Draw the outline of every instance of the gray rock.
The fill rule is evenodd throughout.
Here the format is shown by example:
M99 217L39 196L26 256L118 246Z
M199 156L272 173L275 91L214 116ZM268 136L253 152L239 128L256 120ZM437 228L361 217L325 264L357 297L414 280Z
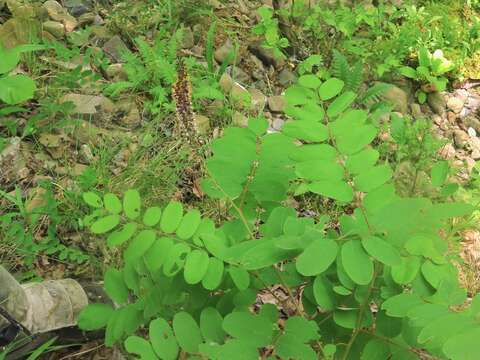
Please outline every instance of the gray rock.
M225 72L221 77L219 81L219 85L220 87L223 91L226 94L230 93L231 89L232 89L234 82L232 78L229 74Z
M477 133L480 133L480 120L477 118L473 116L467 116L463 121L466 127L470 127L474 129Z
M67 32L71 32L78 24L77 20L71 15L56 1L52 0L47 0L43 5L43 7L47 12L51 20L57 21L63 23Z
M460 113L463 108L465 104L465 100L455 96L453 96L449 98L446 105L447 105L448 109L449 109L458 114L459 113Z
M427 95L427 101L431 108L433 112L441 116L443 116L446 110L446 102L444 98L440 93L436 92L432 92Z
M412 103L410 106L413 117L417 119L425 116L423 113L420 105L416 103Z
M286 102L284 96L280 95L278 96L271 96L268 98L268 102L269 108L272 112L283 112L285 108L286 104Z
M237 111L233 114L232 120L233 124L240 127L247 127L248 125L248 118L243 114Z
M72 102L74 105L73 113L83 115L94 115L100 112L111 113L114 109L114 105L112 101L107 98L103 96L95 95L87 95L71 93L66 95L61 99L61 103L68 102Z
M103 47L103 51L107 53L109 55L117 62L123 62L123 58L122 55L127 52L129 52L129 50L126 45L120 37L121 36L115 35L109 40L105 43Z
M138 108L135 103L134 99L122 99L115 103L114 107L116 121L121 125L129 129L133 129L138 127L141 123L142 119Z
M248 74L239 67L234 66L230 66L227 68L227 72L231 75L234 80L241 83L246 84L251 82L251 78L249 74Z
M210 128L210 121L208 117L203 115L195 114L194 119L194 126L198 134L206 134Z
M250 107L253 111L260 112L264 110L267 100L266 96L259 90L254 88L253 88L249 90L251 102Z
M256 80L260 80L264 78L266 70L261 60L256 57L253 53L250 57L251 61L254 65L253 69L252 70L252 77Z
M287 86L292 84L296 82L297 78L295 74L291 71L289 69L285 68L279 73L278 78L279 83L283 86Z
M64 0L64 5L71 15L78 17L84 14L93 10L93 4L91 0Z
M124 69L123 64L119 63L109 65L106 69L106 73L109 79L116 80L120 80L122 81L127 80L128 76L125 70Z
M230 92L230 98L237 107L240 107L247 108L250 106L251 102L251 96L248 90L244 87L238 83L234 83Z
M275 118L272 123L272 128L276 131L280 131L283 127L285 123L285 121L283 119L279 118Z
M55 38L60 39L64 37L65 35L65 28L63 24L59 22L53 21L47 21L42 24L44 30L46 31L55 37Z
M454 138L454 142L457 148L463 149L467 149L470 142L470 137L465 131L456 129L458 130L454 130L453 134Z
M409 97L407 92L399 87L393 86L388 89L382 93L382 98L386 101L392 104L394 108L394 111L397 111L403 114L408 114L408 103Z
M265 48L260 40L260 42L256 42L248 46L249 51L254 55L260 59L266 66L273 66L277 69L285 65L285 59L279 57L275 57L273 50L269 48Z
M182 29L182 38L180 44L181 48L184 49L189 49L193 47L195 45L194 36L192 29L188 27Z
M232 51L236 51L232 43L228 38L223 45L214 52L214 57L217 62L221 64L225 61L227 60L227 58ZM230 64L237 63L241 60L236 55L230 62Z

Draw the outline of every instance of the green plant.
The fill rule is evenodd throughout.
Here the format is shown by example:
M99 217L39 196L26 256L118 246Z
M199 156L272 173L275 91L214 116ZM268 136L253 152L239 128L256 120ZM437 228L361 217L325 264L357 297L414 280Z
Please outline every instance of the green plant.
M263 35L265 39L263 45L266 48L272 50L273 54L276 58L284 58L285 56L282 51L282 49L287 48L289 45L288 39L281 36L278 26L278 19L275 18L273 10L268 7L264 6L258 9L258 13L260 16L260 22L252 28L252 32L257 35Z
M282 359L414 359L427 353L440 358L457 360L474 359L478 353L480 298L478 294L469 305L466 291L459 286L454 261L457 255L448 244L453 241L457 228L451 219L470 215L474 207L461 203L434 202L424 197L401 197L396 193L391 166L372 145L379 131L369 111L354 108L356 93L347 89L343 80L331 78L323 82L315 75L307 74L285 92L289 113L295 120L286 123L282 133L266 134L267 124L263 119L251 119L248 128L230 128L211 144L212 155L206 162L207 175L201 187L208 196L218 200L225 217L218 226L192 208L185 213L181 203L173 201L163 208L155 206L143 209L139 191L128 190L121 201L115 194L105 194L102 198L92 192L84 193L84 200L95 210L84 220L93 233L107 235L107 246L121 249L123 256L118 266L107 268L104 288L118 307L102 304L89 305L81 314L79 323L82 328L90 330L106 327L106 345L124 340L125 349L143 359L174 359L178 357L246 360L276 356ZM306 192L329 199L345 211L335 220L321 214L314 218L299 217L294 209L283 204L289 195ZM271 287L278 284L287 295L280 298ZM270 294L275 304L264 304L262 294ZM279 311L287 315L286 321L279 321Z
M57 236L57 226L62 222L63 218L58 209L58 205L55 199L50 185L46 184L42 184L42 186L37 188L32 198L28 201L23 199L19 188L16 189L14 195L8 194L0 189L0 198L5 199L8 203L0 216L0 236L2 245L14 250L22 259L25 266L30 267L38 255L56 256L60 261L72 261L79 264L86 261L90 258L81 251L73 247L69 247L61 243Z
M404 76L415 80L419 82L423 85L416 93L417 98L422 105L426 100L427 96L427 92L436 91L444 91L448 83L448 78L442 76L456 68L453 63L445 58L442 50L437 50L432 54L425 48L421 48L418 52L418 66L414 68L407 66L400 68L399 72Z
M40 45L22 45L11 49L5 49L0 46L0 58L2 58L2 62L0 65L0 101L8 105L16 105L33 98L36 88L35 81L26 75L20 74L9 74L20 62L22 53L46 49L45 47Z

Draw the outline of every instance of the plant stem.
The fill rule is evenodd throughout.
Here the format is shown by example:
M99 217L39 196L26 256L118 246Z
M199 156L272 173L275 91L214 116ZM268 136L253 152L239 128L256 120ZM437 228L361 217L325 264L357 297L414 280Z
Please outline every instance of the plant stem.
M283 276L280 271L280 270L275 266L273 267L279 280L282 285L286 290L293 305L294 304L295 305L297 313L303 316L305 315L302 309L301 308L299 301L296 300L291 289L286 282L283 277Z
M366 296L364 301L360 306L355 326L354 330L350 339L346 347L346 349L342 359L345 360L347 359L353 345L358 335L362 330L362 324L366 308L369 306L371 293L372 293L377 275L376 263L374 263L374 271L373 276L368 288Z

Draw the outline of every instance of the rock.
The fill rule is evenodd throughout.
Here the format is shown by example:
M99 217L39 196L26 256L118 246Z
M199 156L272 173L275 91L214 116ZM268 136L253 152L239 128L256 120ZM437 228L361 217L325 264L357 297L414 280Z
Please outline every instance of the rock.
M446 103L444 98L440 93L436 92L432 92L427 95L427 101L431 108L433 112L441 116L445 114Z
M78 17L78 22L80 27L86 25L88 25L96 23L96 22L99 17L93 13L91 12L87 12Z
M414 118L417 119L424 117L424 115L423 113L420 105L416 103L412 103L410 106L411 112Z
M230 92L230 97L233 102L235 106L247 108L250 106L251 102L251 96L248 90L244 87L238 83L234 82L236 83L233 83L232 88Z
M465 126L473 128L477 133L480 133L480 120L477 118L473 116L469 116L463 120L463 122L465 125Z
M78 24L77 20L72 16L56 1L52 0L47 0L43 5L43 7L47 12L51 20L57 21L63 23L67 32L73 31Z
M286 103L285 99L283 95L278 95L280 96L270 96L268 99L268 103L269 109L273 112L283 112L285 108L286 104Z
M115 117L118 123L123 126L129 129L133 129L140 126L142 119L138 108L134 100L129 98L130 99L122 99L115 103Z
M182 29L182 38L180 42L180 47L183 49L189 49L193 47L195 45L194 40L194 35L192 29L188 27Z
M247 127L248 125L248 118L243 114L237 111L233 114L232 120L233 124L240 127Z
M295 74L291 71L289 69L285 68L279 73L278 78L279 83L283 86L287 86L292 84L296 82L297 78Z
M8 20L0 26L0 45L6 48L12 48L19 45L24 44L31 44L32 38L36 37L39 38L41 35L41 22L36 19L15 17Z
M219 85L225 94L229 94L232 89L234 82L232 78L229 74L225 72L221 77L219 81Z
M235 81L245 84L251 82L251 78L249 74L248 74L240 68L238 67L232 66L228 66L227 71Z
M229 56L230 53L235 51L235 49L233 45L229 39L227 39L223 45L214 52L214 57L217 62L221 64L225 61L226 61ZM235 56L229 63L229 64L238 63L241 59L237 56Z
M26 165L27 163L26 159L23 154L21 148L21 139L18 137L9 138L9 142L3 149L0 153L0 184L5 185L9 184L13 182L18 182L22 180L26 179L30 172L30 171Z
M84 14L93 10L93 4L91 0L64 0L64 5L71 15L75 16L73 17L78 17Z
M471 127L470 126L467 130L468 135L471 137L477 137L477 133L475 129Z
M279 118L275 118L272 123L272 129L276 131L281 131L285 123L285 121L283 119Z
M209 129L210 129L210 121L208 117L203 115L197 114L195 114L194 119L194 126L197 132L197 133L202 135L207 134Z
M267 100L266 96L259 90L254 88L253 88L249 90L251 102L250 107L253 110L257 112L262 112L265 107Z
M393 86L388 89L382 93L382 98L386 101L391 103L394 107L394 111L397 111L403 114L408 114L408 103L409 97L407 92L399 87Z
M254 55L260 59L266 66L273 66L277 69L285 65L285 59L279 57L275 57L273 50L269 48L264 47L261 41L260 42L256 42L248 46L249 51Z
M128 79L128 75L124 69L123 64L119 63L109 65L106 69L106 73L109 79L113 80L117 80L123 81Z
M64 37L65 35L65 28L63 24L59 22L53 21L47 21L42 24L44 30L53 35L55 38L60 39Z
M465 131L456 129L458 130L454 130L453 136L456 147L462 149L467 149L470 141L470 137Z
M261 60L256 57L255 55L251 54L250 59L254 66L252 70L251 69L252 76L254 79L259 80L263 79L265 77L265 73L266 71L264 66Z
M449 109L458 114L459 113L460 113L463 108L466 102L458 97L453 96L448 99L447 104L446 104Z
M45 188L40 187L37 187L29 189L27 199L25 203L25 209L28 213L32 213L33 210L37 208L45 206L47 203L46 192L47 192Z
M105 52L114 59L117 63L123 62L123 58L122 55L127 52L129 52L128 48L121 38L117 35L115 35L103 45L103 51Z
M451 143L446 143L439 151L439 156L446 160L450 160L454 158L456 154L456 151L454 147Z
M68 102L72 102L74 105L73 113L77 114L86 115L93 115L99 112L107 113L111 113L114 109L114 105L112 101L105 97L100 95L87 95L71 93L66 95L61 99L61 103Z

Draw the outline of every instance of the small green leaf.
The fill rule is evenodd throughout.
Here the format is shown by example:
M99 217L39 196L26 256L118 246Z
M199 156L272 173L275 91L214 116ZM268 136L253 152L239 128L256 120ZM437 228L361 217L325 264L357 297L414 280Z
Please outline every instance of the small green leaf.
M373 190L379 187L384 184L392 178L393 172L388 164L384 164L371 168L366 172L362 173L354 178L354 182L357 189L363 192L368 192Z
M272 339L274 326L266 317L253 315L247 312L234 312L229 314L225 317L222 325L224 330L230 335L246 343L257 347L261 347L269 345Z
M208 269L209 263L209 257L207 253L203 250L197 250L197 249L190 252L186 257L184 269L184 278L186 283L191 285L199 283L203 278L206 274Z
M200 327L203 338L207 341L211 341L219 344L223 343L226 335L222 327L223 318L222 317L218 310L212 307L208 307L203 309L200 315Z
M176 360L178 356L179 348L176 340L172 330L170 326L164 318L158 318L150 322L149 329L149 337L152 344L153 349L158 357L159 357L163 360Z
M123 200L123 206L125 214L129 219L134 220L140 216L141 202L141 200L140 195L138 191L134 189L130 189L125 192Z
M431 170L431 177L432 185L438 187L443 186L447 178L449 171L449 166L447 161L437 161L433 166Z
M249 287L250 283L250 276L247 270L246 271L243 267L231 266L230 266L228 270L231 277L234 283L240 291L245 290Z
M178 243L173 246L168 254L164 264L163 273L168 277L172 277L182 270L184 266L186 257L191 250L190 246L184 243Z
M379 261L387 265L392 266L401 265L401 258L398 250L384 240L378 237L370 236L362 239L362 244L366 251L373 257Z
M342 90L344 86L344 82L342 80L335 78L331 78L326 81L320 86L319 91L320 98L324 101L328 100L338 95Z
M360 241L358 240L350 240L343 245L341 251L342 263L347 274L354 282L360 285L365 285L369 284L373 276L374 266L372 261L364 250Z
M302 317L298 316L291 316L285 323L285 329L284 327L285 334L294 336L299 342L305 343L314 340L318 340L319 338L318 332L319 330L318 326L315 321L308 320Z
M335 99L329 106L327 110L327 114L330 118L335 117L339 115L347 109L348 109L355 99L357 95L353 92L351 91L347 91Z
M21 75L11 75L0 78L0 100L7 104L12 105L18 104L28 100L34 97L34 94L37 88L35 82L29 77L25 75L19 74Z
M150 248L153 244L155 242L156 236L155 232L151 230L143 230L132 240L128 247L123 254L125 261L133 264L137 262Z
M304 120L296 120L294 121L290 121L285 124L282 131L287 136L296 138L300 140L315 142L320 142L324 141L328 139L328 130L326 126L322 123Z
M352 189L346 182L342 181L334 181L322 180L320 181L316 181L308 185L308 190L314 193L337 200L343 202L352 202L354 194Z
M191 210L186 213L181 222L177 230L176 229L176 234L180 239L185 240L189 239L194 235L198 228L201 222L201 213L197 210Z
M139 355L141 360L157 360L158 358L156 357L150 342L140 337L136 336L129 336L124 343L125 348L129 353Z
M144 225L151 227L155 226L160 220L162 212L161 208L154 206L146 209L144 214L143 217L143 221Z
M120 216L118 215L108 215L95 221L91 226L91 231L95 234L103 234L113 229L119 224L120 220Z
M96 194L92 192L87 192L82 194L83 199L87 205L88 205L95 208L99 208L103 207L103 203L101 198Z
M106 292L111 299L118 304L123 304L127 301L129 293L128 289L124 281L122 272L117 270L113 268L108 268L104 276L104 288Z
M302 86L307 88L314 89L318 88L321 84L321 82L319 78L315 75L309 74L301 76L298 80L298 84Z
M313 291L315 299L317 303L323 310L330 311L334 309L335 305L335 297L333 292L331 283L323 276L320 275L315 278L313 285Z
M405 285L413 281L417 275L421 264L420 258L415 256L411 256L409 257L402 257L401 264L392 267L392 278L396 283L401 285Z
M345 166L351 174L358 174L370 171L371 168L375 165L379 158L379 151L372 149L365 149L365 150L350 156L347 159Z
M81 311L79 315L78 322L78 327L83 330L89 331L96 330L100 329L106 326L110 318L114 312L114 309L109 305L101 303L97 303L93 304L90 304Z
M153 274L157 272L162 266L165 262L172 248L174 243L172 239L166 237L162 237L157 239L144 255L145 264L150 272Z
M416 306L424 304L418 295L409 293L403 293L389 298L382 304L381 308L386 311L386 315L393 317L405 317L410 310Z
M299 273L305 276L314 276L322 273L326 271L336 258L338 250L338 247L335 241L330 239L319 239L312 242L297 259L296 264L296 268Z
M121 230L111 233L107 238L107 244L109 247L113 247L118 246L129 240L135 233L137 230L137 224L135 223L126 223Z
M116 195L111 193L108 193L104 195L104 203L105 209L109 212L113 214L119 214L122 210L122 204L120 200Z
M198 325L191 315L186 312L182 311L175 314L173 321L173 327L177 341L181 348L185 351L189 353L194 353L198 352L198 346L203 342L199 326Z
M384 360L389 358L390 354L390 349L387 343L377 339L371 339L365 346L363 350L361 355L360 360Z
M166 233L174 233L180 224L182 219L183 213L183 206L180 202L172 201L165 208L161 219L160 226L161 230Z
M224 262L214 257L210 257L207 271L205 275L202 280L202 285L205 289L210 290L215 290L221 283L223 278L224 270Z

